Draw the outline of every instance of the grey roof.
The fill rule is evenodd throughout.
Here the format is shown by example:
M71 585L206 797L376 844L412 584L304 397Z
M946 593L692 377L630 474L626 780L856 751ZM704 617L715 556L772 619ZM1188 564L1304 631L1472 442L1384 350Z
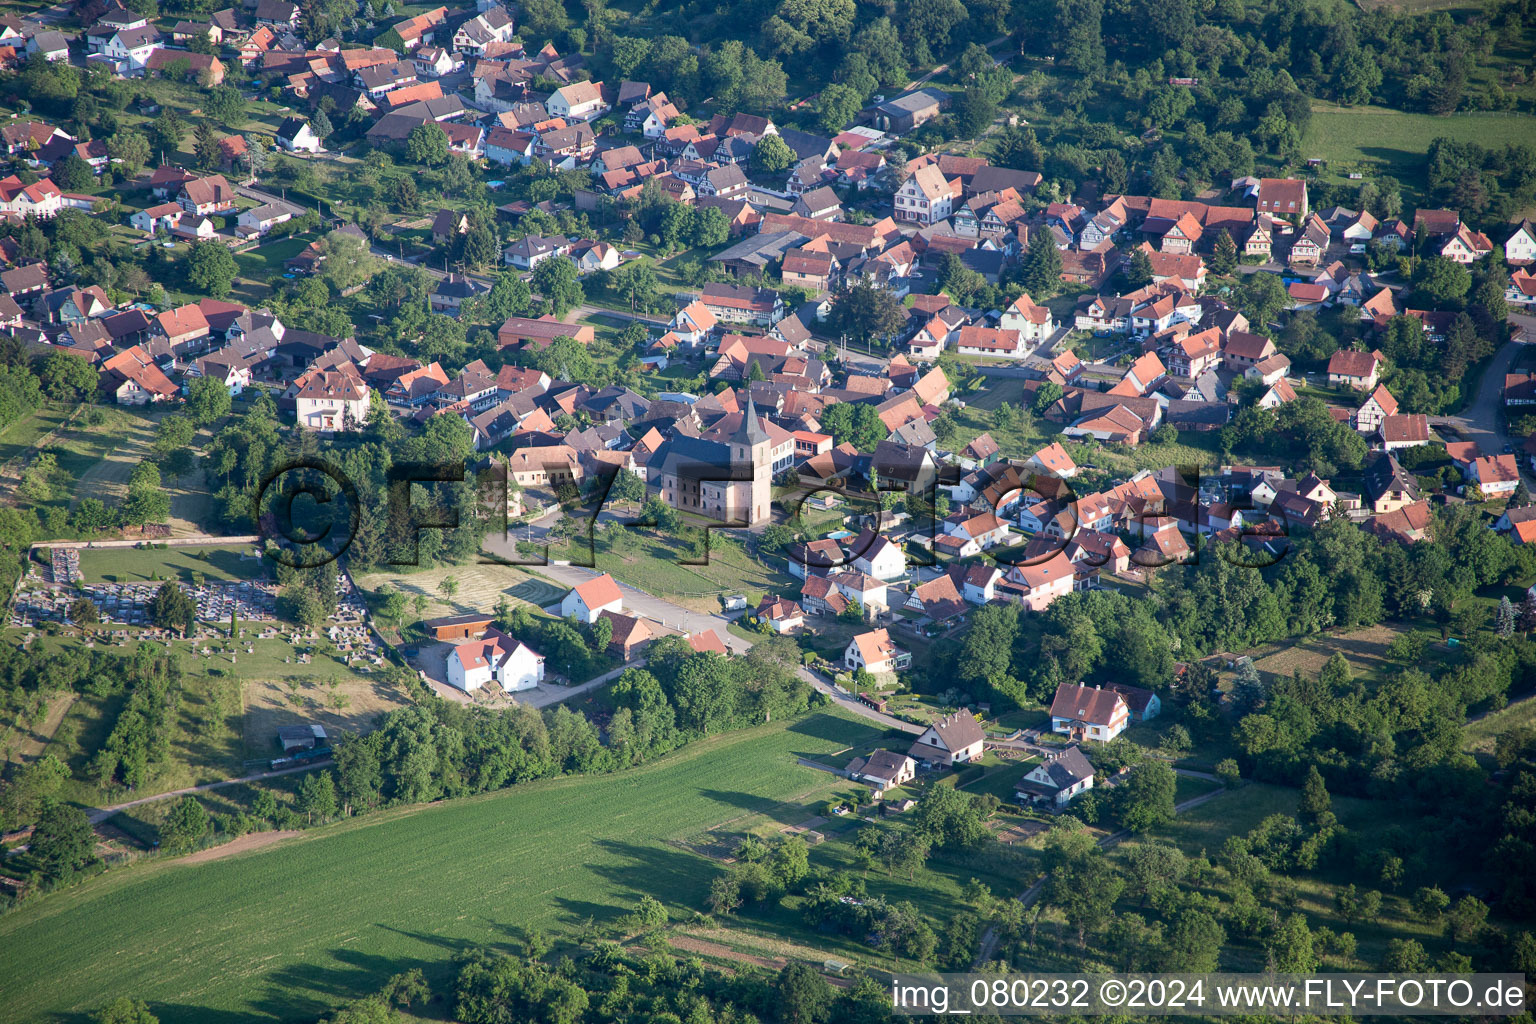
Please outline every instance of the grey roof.
M1416 479L1402 468L1394 456L1386 452L1374 452L1369 455L1363 474L1364 491L1373 502L1392 490L1403 490L1413 501L1419 498Z
M898 96L878 105L876 109L888 114L901 114L914 113L943 102L948 98L943 91L931 88L924 88Z
M867 757L856 758L848 763L847 770L850 776L870 776L886 781L891 781L898 777L910 759L908 755L885 749L872 751Z
M821 186L800 195L796 205L808 210L818 212L840 207L841 201L836 192L830 186Z
M1078 746L1074 745L1045 761L1042 766L1056 789L1064 789L1093 776L1094 768Z
M795 154L797 158L802 160L808 157L815 156L825 157L830 151L833 144L831 138L786 128L778 132L781 138Z
M1230 417L1230 408L1226 402L1221 401L1176 399L1168 402L1165 418L1167 422L1177 426L1207 425L1212 427L1225 425Z
M805 240L799 232L787 231L754 234L710 258L711 262L743 261L762 267L781 258L786 250L797 246Z

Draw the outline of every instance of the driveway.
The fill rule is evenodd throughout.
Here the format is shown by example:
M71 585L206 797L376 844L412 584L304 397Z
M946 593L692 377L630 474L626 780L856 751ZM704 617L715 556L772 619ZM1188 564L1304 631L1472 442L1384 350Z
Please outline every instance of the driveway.
M1432 422L1437 425L1444 424L1455 428L1464 440L1476 441L1485 454L1497 454L1503 451L1503 446L1511 441L1500 413L1505 375L1509 373L1523 346L1510 341L1495 353L1481 379L1476 396L1463 413L1457 416L1435 418ZM1513 314L1510 319L1519 321L1536 333L1536 317L1524 314Z
M693 633L711 629L732 652L742 653L750 649L752 641L731 633L727 628L735 617L692 611L620 582L625 611L637 613L681 632ZM798 676L843 708L884 727L915 735L923 731L921 727L879 712L839 689L802 666L797 668ZM573 587L599 574L593 570L576 566L550 564L536 568L538 573L559 585ZM601 683L595 681L573 690L562 689L560 700Z

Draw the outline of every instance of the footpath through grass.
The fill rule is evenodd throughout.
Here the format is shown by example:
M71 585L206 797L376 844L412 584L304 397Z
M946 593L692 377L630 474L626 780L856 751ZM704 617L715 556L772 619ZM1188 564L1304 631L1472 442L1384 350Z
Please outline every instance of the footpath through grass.
M795 765L795 756L824 754L873 739L877 732L852 716L820 711L791 722L711 738L663 760L630 772L541 782L480 797L354 819L261 851L194 865L165 860L113 873L74 889L42 897L0 919L0 1018L9 1022L56 1021L94 1010L120 994L147 999L163 1024L202 1024L254 1016L277 1021L311 1021L339 1003L376 990L390 975L419 965L433 975L452 954L467 946L509 943L528 928L570 933L590 920L609 925L645 893L655 894L678 918L700 909L714 871L706 861L666 841L747 814L774 810L781 801L830 789L836 778ZM806 813L798 807L783 816L799 821Z

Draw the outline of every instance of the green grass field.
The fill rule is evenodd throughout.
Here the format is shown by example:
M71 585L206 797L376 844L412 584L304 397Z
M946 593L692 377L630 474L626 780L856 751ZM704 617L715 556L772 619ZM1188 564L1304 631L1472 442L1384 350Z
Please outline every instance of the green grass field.
M529 928L570 932L590 921L610 925L644 893L655 894L680 918L700 908L713 869L667 840L748 815L781 809L786 825L807 816L799 800L830 790L835 778L794 765L795 754L822 754L874 738L875 732L856 718L818 712L795 721L707 739L661 761L627 773L537 783L477 798L356 818L258 852L192 865L165 860L130 868L30 903L0 919L0 1002L7 1022L73 1019L121 994L146 998L164 1024L198 1024L253 1015L280 1021L310 1021L343 1000L376 990L391 974L419 965L434 973L450 955L467 946L506 943Z
M1498 736L1513 729L1536 727L1536 700L1528 697L1467 725L1463 732L1465 749L1478 753L1492 753Z
M208 581L252 581L266 578L265 563L251 555L252 546L247 544L198 547L139 548L99 548L83 549L80 554L81 571L87 582L113 582L120 583L143 582L155 579L176 579L190 584L193 573L201 573Z
M1320 157L1327 161L1325 172L1329 178L1343 180L1354 170L1368 175L1387 174L1398 178L1406 187L1415 188L1423 181L1424 152L1432 139L1441 136L1492 148L1511 143L1536 144L1536 116L1486 113L1459 113L1449 118L1370 107L1345 108L1316 104L1302 146L1306 158Z

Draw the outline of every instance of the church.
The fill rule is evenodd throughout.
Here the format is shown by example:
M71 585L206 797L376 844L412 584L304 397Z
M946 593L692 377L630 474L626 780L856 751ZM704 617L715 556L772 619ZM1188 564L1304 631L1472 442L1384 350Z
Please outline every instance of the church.
M652 464L662 467L650 476L650 484L663 501L682 512L692 513L726 523L758 524L770 518L775 447L793 443L793 435L759 418L754 403L749 400L745 412L728 415L704 437L674 436L658 450Z

